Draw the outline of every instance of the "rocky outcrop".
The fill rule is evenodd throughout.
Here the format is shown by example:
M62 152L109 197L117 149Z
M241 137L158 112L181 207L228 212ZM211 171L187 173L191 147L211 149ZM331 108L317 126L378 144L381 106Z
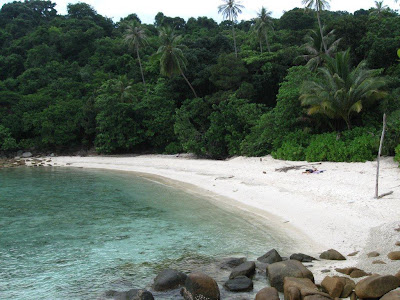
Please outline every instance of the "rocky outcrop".
M132 289L124 292L120 292L112 290L106 292L106 297L109 298L116 300L154 300L152 293L146 290L136 289Z
M295 253L290 256L290 259L295 260L297 260L301 262L313 262L311 261L316 260L315 258L305 254L299 253Z
M337 251L333 249L329 249L321 254L320 257L321 259L332 260L346 260L346 259L342 254Z
M187 277L185 282L185 286L182 288L181 293L185 300L201 299L216 300L220 300L220 292L217 284L215 280L209 276L205 274L201 273L190 273Z
M268 252L260 257L257 258L258 261L265 263L270 264L282 261L282 257L280 255L277 251L278 250L273 249Z
M232 279L239 276L246 276L250 278L250 277L254 275L256 266L255 263L256 262L248 261L250 262L245 262L238 266L233 269L229 277L231 279Z
M266 287L259 291L256 295L255 300L280 300L278 292L276 288L272 287Z
M230 291L235 292L245 292L253 290L253 283L251 279L245 276L237 276L236 278L230 279L224 284L224 288Z
M303 278L307 278L314 282L314 278L312 273L308 269L304 267L302 263L296 260L288 260L286 261L278 262L271 264L267 267L267 273L271 286L277 288L278 291L283 292L284 278L287 277Z
M173 269L166 269L162 271L161 271L154 280L154 282L153 287L155 291L163 291L175 289L180 287L184 285L187 275L183 273Z
M356 295L360 298L378 298L395 289L400 286L400 281L397 277L390 275L382 276L378 275L374 275L364 279L357 283L355 289Z

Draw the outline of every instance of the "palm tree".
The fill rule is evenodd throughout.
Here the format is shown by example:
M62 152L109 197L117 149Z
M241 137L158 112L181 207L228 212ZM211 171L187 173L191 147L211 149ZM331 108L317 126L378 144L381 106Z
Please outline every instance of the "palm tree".
M223 18L228 20L232 22L232 31L234 43L234 47L236 58L237 56L237 51L235 34L234 27L234 21L236 21L238 16L238 14L242 13L242 8L243 10L244 6L240 4L240 1L230 0L223 0L224 4L220 5L218 8L218 13L222 13Z
M160 56L160 73L166 76L171 77L176 74L181 74L191 89L196 98L198 97L193 87L188 80L185 75L183 71L186 67L187 61L183 53L182 49L186 48L185 46L180 44L181 36L175 34L173 30L170 27L160 28L160 36L162 45L159 48L157 52Z
M302 0L303 5L305 5L305 7L310 9L315 8L317 13L318 24L319 26L321 38L322 40L325 53L327 52L327 47L324 40L323 35L322 27L321 23L320 16L321 11L325 9L329 9L329 0Z
M375 1L375 7L370 13L370 15L375 15L379 17L381 16L383 12L388 10L390 8L386 5L383 5L383 1Z
M341 39L335 39L334 30L330 31L329 33L325 34L325 25L323 28L324 38L327 48L326 55L323 49L323 45L321 35L314 30L311 30L309 34L306 35L305 39L306 43L302 46L307 53L307 54L300 56L307 61L307 66L314 72L318 67L322 65L323 61L325 55L332 57L335 55L338 45Z
M319 69L319 73L321 78L317 81L309 81L304 83L301 89L301 94L300 98L302 105L309 106L308 114L322 113L333 119L343 119L349 130L351 127L351 114L354 112L360 112L365 104L382 98L387 94L380 89L386 85L386 80L382 77L377 77L377 70L367 70L365 61L361 62L357 67L351 68L349 50L335 54L335 58L325 56L326 66Z
M144 28L139 24L135 22L133 22L127 26L127 29L124 38L125 43L127 43L130 48L134 48L135 49L139 64L142 78L143 84L145 91L146 92L147 92L145 80L142 66L140 57L139 48L145 46L147 43L147 37Z
M268 52L271 52L268 40L268 31L271 27L272 29L272 24L273 24L271 16L272 12L271 11L267 11L263 6L258 14L258 18L256 20L255 28L257 35L258 38L260 42L260 47L261 53L263 52L262 45L262 39L265 39L267 46Z

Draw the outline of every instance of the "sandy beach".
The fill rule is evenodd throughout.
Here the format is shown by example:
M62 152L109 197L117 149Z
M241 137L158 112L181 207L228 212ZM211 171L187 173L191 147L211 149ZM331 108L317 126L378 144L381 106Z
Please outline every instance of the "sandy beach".
M50 157L52 166L104 169L135 172L148 176L156 176L167 183L208 197L220 205L240 208L246 213L255 215L282 234L290 237L297 251L317 256L323 251L332 248L337 250L346 256L347 261L319 262L313 263L311 269L315 274L317 282L327 275L336 275L334 268L339 267L358 267L368 272L393 275L400 270L400 262L387 259L387 253L400 249L395 243L400 240L400 232L394 230L400 227L400 169L391 157L381 160L379 194L392 191L394 193L381 199L374 199L375 189L376 162L356 163L327 163L315 164L276 160L269 156L260 158L251 158L239 157L221 161L197 159L189 155L142 155L135 156ZM367 252L376 251L380 253L380 257L368 258ZM314 167L323 172L308 174L303 172ZM386 264L371 264L376 259L382 260ZM347 254L358 251L357 255L348 258ZM285 172L278 169L295 166ZM329 269L330 273L322 273L321 269ZM292 253L281 253L288 256Z

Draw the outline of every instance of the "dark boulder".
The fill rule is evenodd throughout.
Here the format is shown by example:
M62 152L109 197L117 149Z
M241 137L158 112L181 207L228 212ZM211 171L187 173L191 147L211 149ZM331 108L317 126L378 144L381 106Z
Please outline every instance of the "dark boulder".
M250 262L245 262L238 266L233 269L229 277L231 279L232 279L239 276L246 276L250 278L250 277L254 275L256 266L255 263L256 262L248 261Z
M295 253L290 256L290 259L295 260L297 260L301 262L313 262L311 261L316 260L315 258L305 254L299 253Z
M238 276L236 277L228 280L224 285L225 289L226 289L233 292L247 292L253 290L253 283L251 279L245 276Z
M180 287L184 285L187 275L183 273L173 269L166 269L162 271L161 271L154 280L154 282L153 287L155 291L163 291L175 289Z
M267 268L267 273L271 286L277 288L278 291L283 292L284 278L287 277L303 278L307 278L314 282L314 278L312 272L307 269L302 263L296 260L289 260L270 264Z
M201 273L190 273L187 277L185 282L185 286L182 288L181 293L185 300L201 299L205 298L209 300L220 300L220 292L217 284L215 280L209 276L205 274Z
M246 262L246 258L244 257L240 257L242 258L227 258L221 261L221 262L219 265L221 269L229 269L234 268Z
M120 292L111 290L106 292L106 296L107 298L111 298L115 300L154 300L152 293L146 290L136 289L132 289L124 292Z
M258 258L256 259L259 261L265 263L270 264L282 261L282 257L279 254L275 249L273 249L271 250L265 254Z

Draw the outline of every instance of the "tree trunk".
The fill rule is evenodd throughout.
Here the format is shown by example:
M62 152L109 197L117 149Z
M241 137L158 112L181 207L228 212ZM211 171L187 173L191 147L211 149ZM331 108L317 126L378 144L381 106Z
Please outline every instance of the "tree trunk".
M141 62L139 51L139 48L136 44L136 50L139 63L142 79L145 92L146 94L147 92L147 91L144 75Z
M181 69L181 74L191 89L193 93L195 96L195 98L198 98L197 94L194 89L193 87L188 80L184 74L182 70Z
M269 54L271 51L268 39L268 35L267 34L265 35L267 47Z
M323 46L324 48L325 53L328 54L327 49L327 48L324 38L322 28L320 17L320 12L318 4L317 5L317 16L320 32L321 37Z
M377 158L377 167L376 178L375 197L377 199L379 198L378 191L379 175L380 159L383 142L385 134L386 124L386 114L384 114L383 117L383 128L381 136L380 145Z
M232 31L234 43L234 47L236 59L238 56L237 48L236 44L236 40L234 26L234 22L232 18Z
M262 55L263 52L262 43L260 39L260 43L259 41L260 45L260 49Z

